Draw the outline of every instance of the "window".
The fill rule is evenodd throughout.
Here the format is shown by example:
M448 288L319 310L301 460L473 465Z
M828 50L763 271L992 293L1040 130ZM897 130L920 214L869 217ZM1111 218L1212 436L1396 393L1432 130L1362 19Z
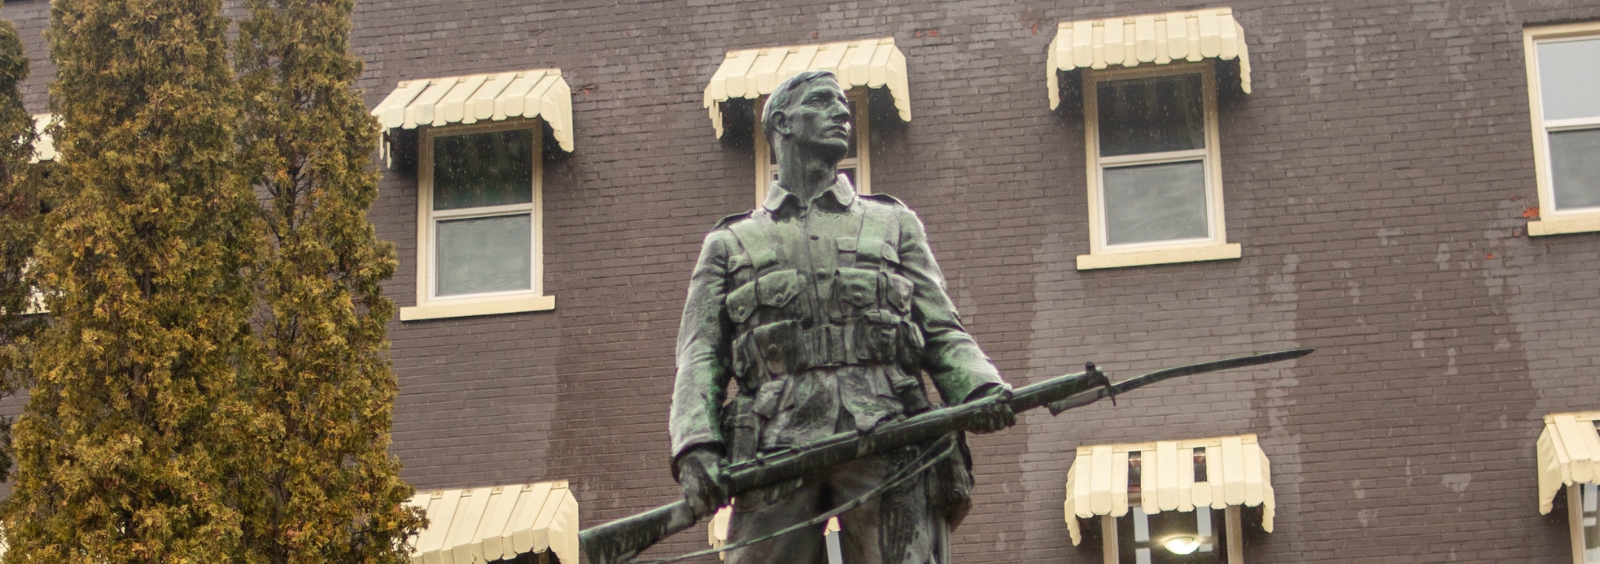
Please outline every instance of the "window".
M1600 58L1600 22L1528 29L1523 31L1535 154L1536 180L1540 206L1540 219L1529 223L1528 233L1535 236L1580 232L1600 231L1600 94L1600 73L1595 72L1594 61Z
M1101 551L1105 564L1242 564L1244 560L1243 511L1250 510L1265 532L1272 532L1276 504L1270 478L1270 464L1255 435L1235 436L1113 445L1080 445L1068 473L1064 510L1069 533L1074 546L1082 542L1082 526L1099 517Z
M491 314L554 309L554 298L542 294L540 160L541 131L538 120L519 120L480 125L423 129L419 145L418 306L402 309L402 320Z
M1104 560L1107 564L1233 564L1243 562L1242 553L1232 547L1230 540L1242 530L1239 506L1229 506L1222 510L1201 506L1190 512L1166 512L1148 514L1138 507L1131 508L1128 514L1122 517L1102 516L1102 533L1105 537Z
M862 88L854 88L847 92L852 119L852 135L849 152L838 165L838 171L847 176L857 193L870 195L870 166L869 151L870 139L867 92ZM756 116L754 125L756 164L756 202L758 206L764 202L768 185L778 179L776 156L764 134L762 118L766 97L761 97L755 105Z
M1112 268L1138 265L1240 258L1240 246L1226 243L1219 155L1214 69L1209 62L1171 64L1152 67L1083 72L1089 195L1090 254L1077 257L1078 269Z

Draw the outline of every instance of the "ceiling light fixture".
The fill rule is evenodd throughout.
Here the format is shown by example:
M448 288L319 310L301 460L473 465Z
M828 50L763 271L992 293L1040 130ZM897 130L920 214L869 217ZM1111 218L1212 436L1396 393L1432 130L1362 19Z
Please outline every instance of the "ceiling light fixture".
M1162 545L1171 553L1181 555L1187 555L1196 551L1201 545L1200 539L1193 536L1185 535L1176 535L1168 538L1162 541Z

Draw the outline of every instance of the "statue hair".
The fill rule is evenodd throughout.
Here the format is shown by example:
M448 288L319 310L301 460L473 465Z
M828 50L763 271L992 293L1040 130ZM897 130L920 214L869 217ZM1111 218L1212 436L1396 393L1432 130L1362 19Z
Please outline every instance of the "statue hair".
M823 78L830 78L837 81L837 77L833 72L825 70L813 70L803 72L785 80L779 84L768 98L762 112L763 132L769 143L773 140L774 130L774 114L780 111L785 110L790 106L796 93L809 83L815 80Z

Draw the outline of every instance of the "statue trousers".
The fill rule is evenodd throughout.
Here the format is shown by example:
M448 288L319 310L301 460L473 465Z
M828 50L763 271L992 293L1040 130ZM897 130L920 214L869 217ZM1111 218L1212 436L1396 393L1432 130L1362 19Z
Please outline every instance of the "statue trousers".
M948 527L945 517L929 506L929 472L924 473L839 516L843 562L850 564L949 564ZM735 501L729 525L728 543L758 538L812 518L868 492L892 478L898 469L911 463L923 449L918 446L880 454L816 472L797 480L743 493ZM823 524L726 553L726 564L827 564Z

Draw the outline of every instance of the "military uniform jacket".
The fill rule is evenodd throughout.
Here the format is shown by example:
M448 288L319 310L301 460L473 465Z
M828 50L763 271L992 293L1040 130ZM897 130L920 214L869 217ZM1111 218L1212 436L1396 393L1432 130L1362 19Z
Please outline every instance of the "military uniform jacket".
M1002 382L995 368L961 325L917 215L894 198L878 195L858 196L842 174L832 186L807 203L774 182L761 208L723 219L706 238L691 280L677 343L677 370L669 424L674 458L699 445L715 445L736 460L752 456L756 451L804 445L850 427L863 431L921 408L923 390L921 374L926 373L946 403L961 403ZM729 382L737 381L739 394L725 403Z

